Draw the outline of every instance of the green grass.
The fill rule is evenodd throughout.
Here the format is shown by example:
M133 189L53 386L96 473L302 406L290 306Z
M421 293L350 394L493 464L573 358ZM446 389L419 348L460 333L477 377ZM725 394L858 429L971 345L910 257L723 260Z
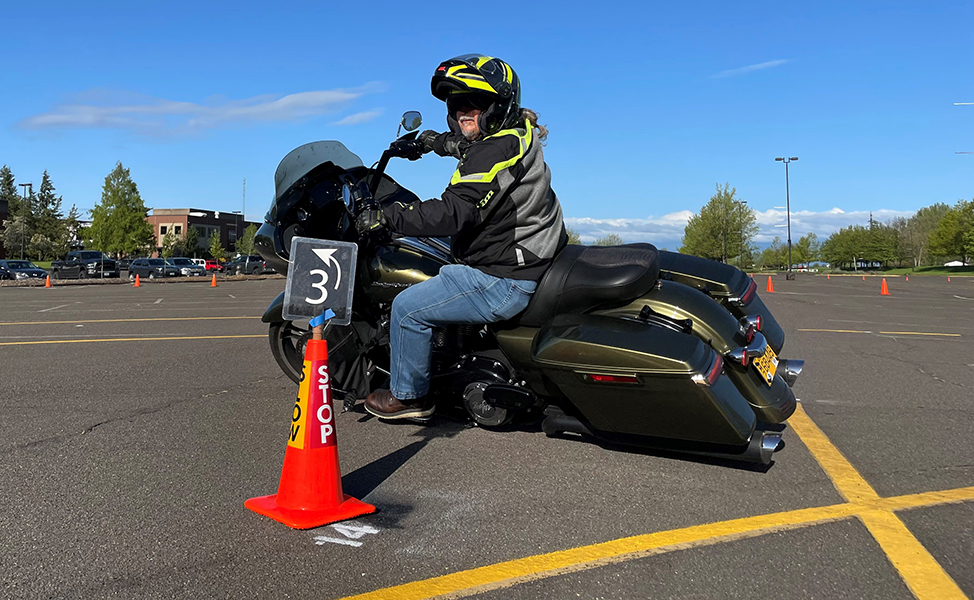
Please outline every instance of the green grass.
M42 269L49 270L51 266L52 261L30 261L38 267Z
M938 276L961 275L970 275L974 276L974 266L954 267L933 266L931 267L918 267L914 269L909 267L892 268L880 272L884 274L895 275L934 275Z

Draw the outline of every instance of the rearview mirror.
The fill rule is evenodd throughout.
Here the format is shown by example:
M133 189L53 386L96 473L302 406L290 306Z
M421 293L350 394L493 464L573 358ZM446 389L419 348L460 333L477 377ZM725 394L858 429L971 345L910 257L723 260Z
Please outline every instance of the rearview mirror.
M422 116L420 112L416 111L407 111L402 116L400 125L405 131L410 132L418 129L422 124ZM398 131L397 136L398 138Z

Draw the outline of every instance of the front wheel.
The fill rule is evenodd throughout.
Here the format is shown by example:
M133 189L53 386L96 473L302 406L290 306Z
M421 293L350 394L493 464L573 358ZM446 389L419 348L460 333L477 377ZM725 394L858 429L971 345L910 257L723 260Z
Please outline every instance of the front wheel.
M307 342L311 337L311 332L310 328L297 325L291 320L277 323L272 323L269 328L269 339L271 350L276 362L285 374L296 383L300 382L303 365L305 349Z
M79 279L86 279L87 277L87 273L85 269L83 267L79 272Z

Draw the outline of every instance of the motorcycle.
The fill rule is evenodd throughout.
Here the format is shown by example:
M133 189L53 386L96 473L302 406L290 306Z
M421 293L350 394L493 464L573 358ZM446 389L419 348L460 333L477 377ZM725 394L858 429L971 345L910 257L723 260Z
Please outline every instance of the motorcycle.
M606 247L569 245L560 251L543 277L527 308L513 320L481 326L459 325L434 329L430 390L440 408L461 408L476 425L499 429L516 419L539 419L546 435L579 434L612 443L650 447L768 465L781 440L781 426L797 408L793 388L804 361L779 358L785 340L783 331L756 292L756 283L736 267L692 256L660 251L648 243ZM408 132L393 142L371 169L339 141L314 142L295 149L282 160L275 174L275 197L254 242L269 266L286 273L291 239L297 235L359 243L351 325L325 327L334 394L350 408L388 377L389 316L393 299L401 290L436 275L441 267L452 262L449 239L401 236L385 231L360 237L354 226L355 215L367 208L420 199L384 173L391 157L410 157L409 143L421 123L420 113L408 112L399 125ZM297 382L301 376L304 346L311 335L307 325L283 318L283 292L265 311L272 354L283 371Z

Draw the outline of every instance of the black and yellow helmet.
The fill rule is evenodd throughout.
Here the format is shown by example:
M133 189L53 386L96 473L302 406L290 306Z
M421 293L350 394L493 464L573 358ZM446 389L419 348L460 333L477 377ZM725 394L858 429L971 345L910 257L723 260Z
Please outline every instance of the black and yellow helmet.
M477 54L467 54L444 61L435 70L431 83L432 95L446 103L451 96L459 94L469 94L481 100L486 107L482 111L478 124L483 135L492 135L503 129L510 128L518 122L520 115L520 89L518 77L512 68L500 59ZM452 131L459 132L459 127L454 115L448 110L447 120Z

